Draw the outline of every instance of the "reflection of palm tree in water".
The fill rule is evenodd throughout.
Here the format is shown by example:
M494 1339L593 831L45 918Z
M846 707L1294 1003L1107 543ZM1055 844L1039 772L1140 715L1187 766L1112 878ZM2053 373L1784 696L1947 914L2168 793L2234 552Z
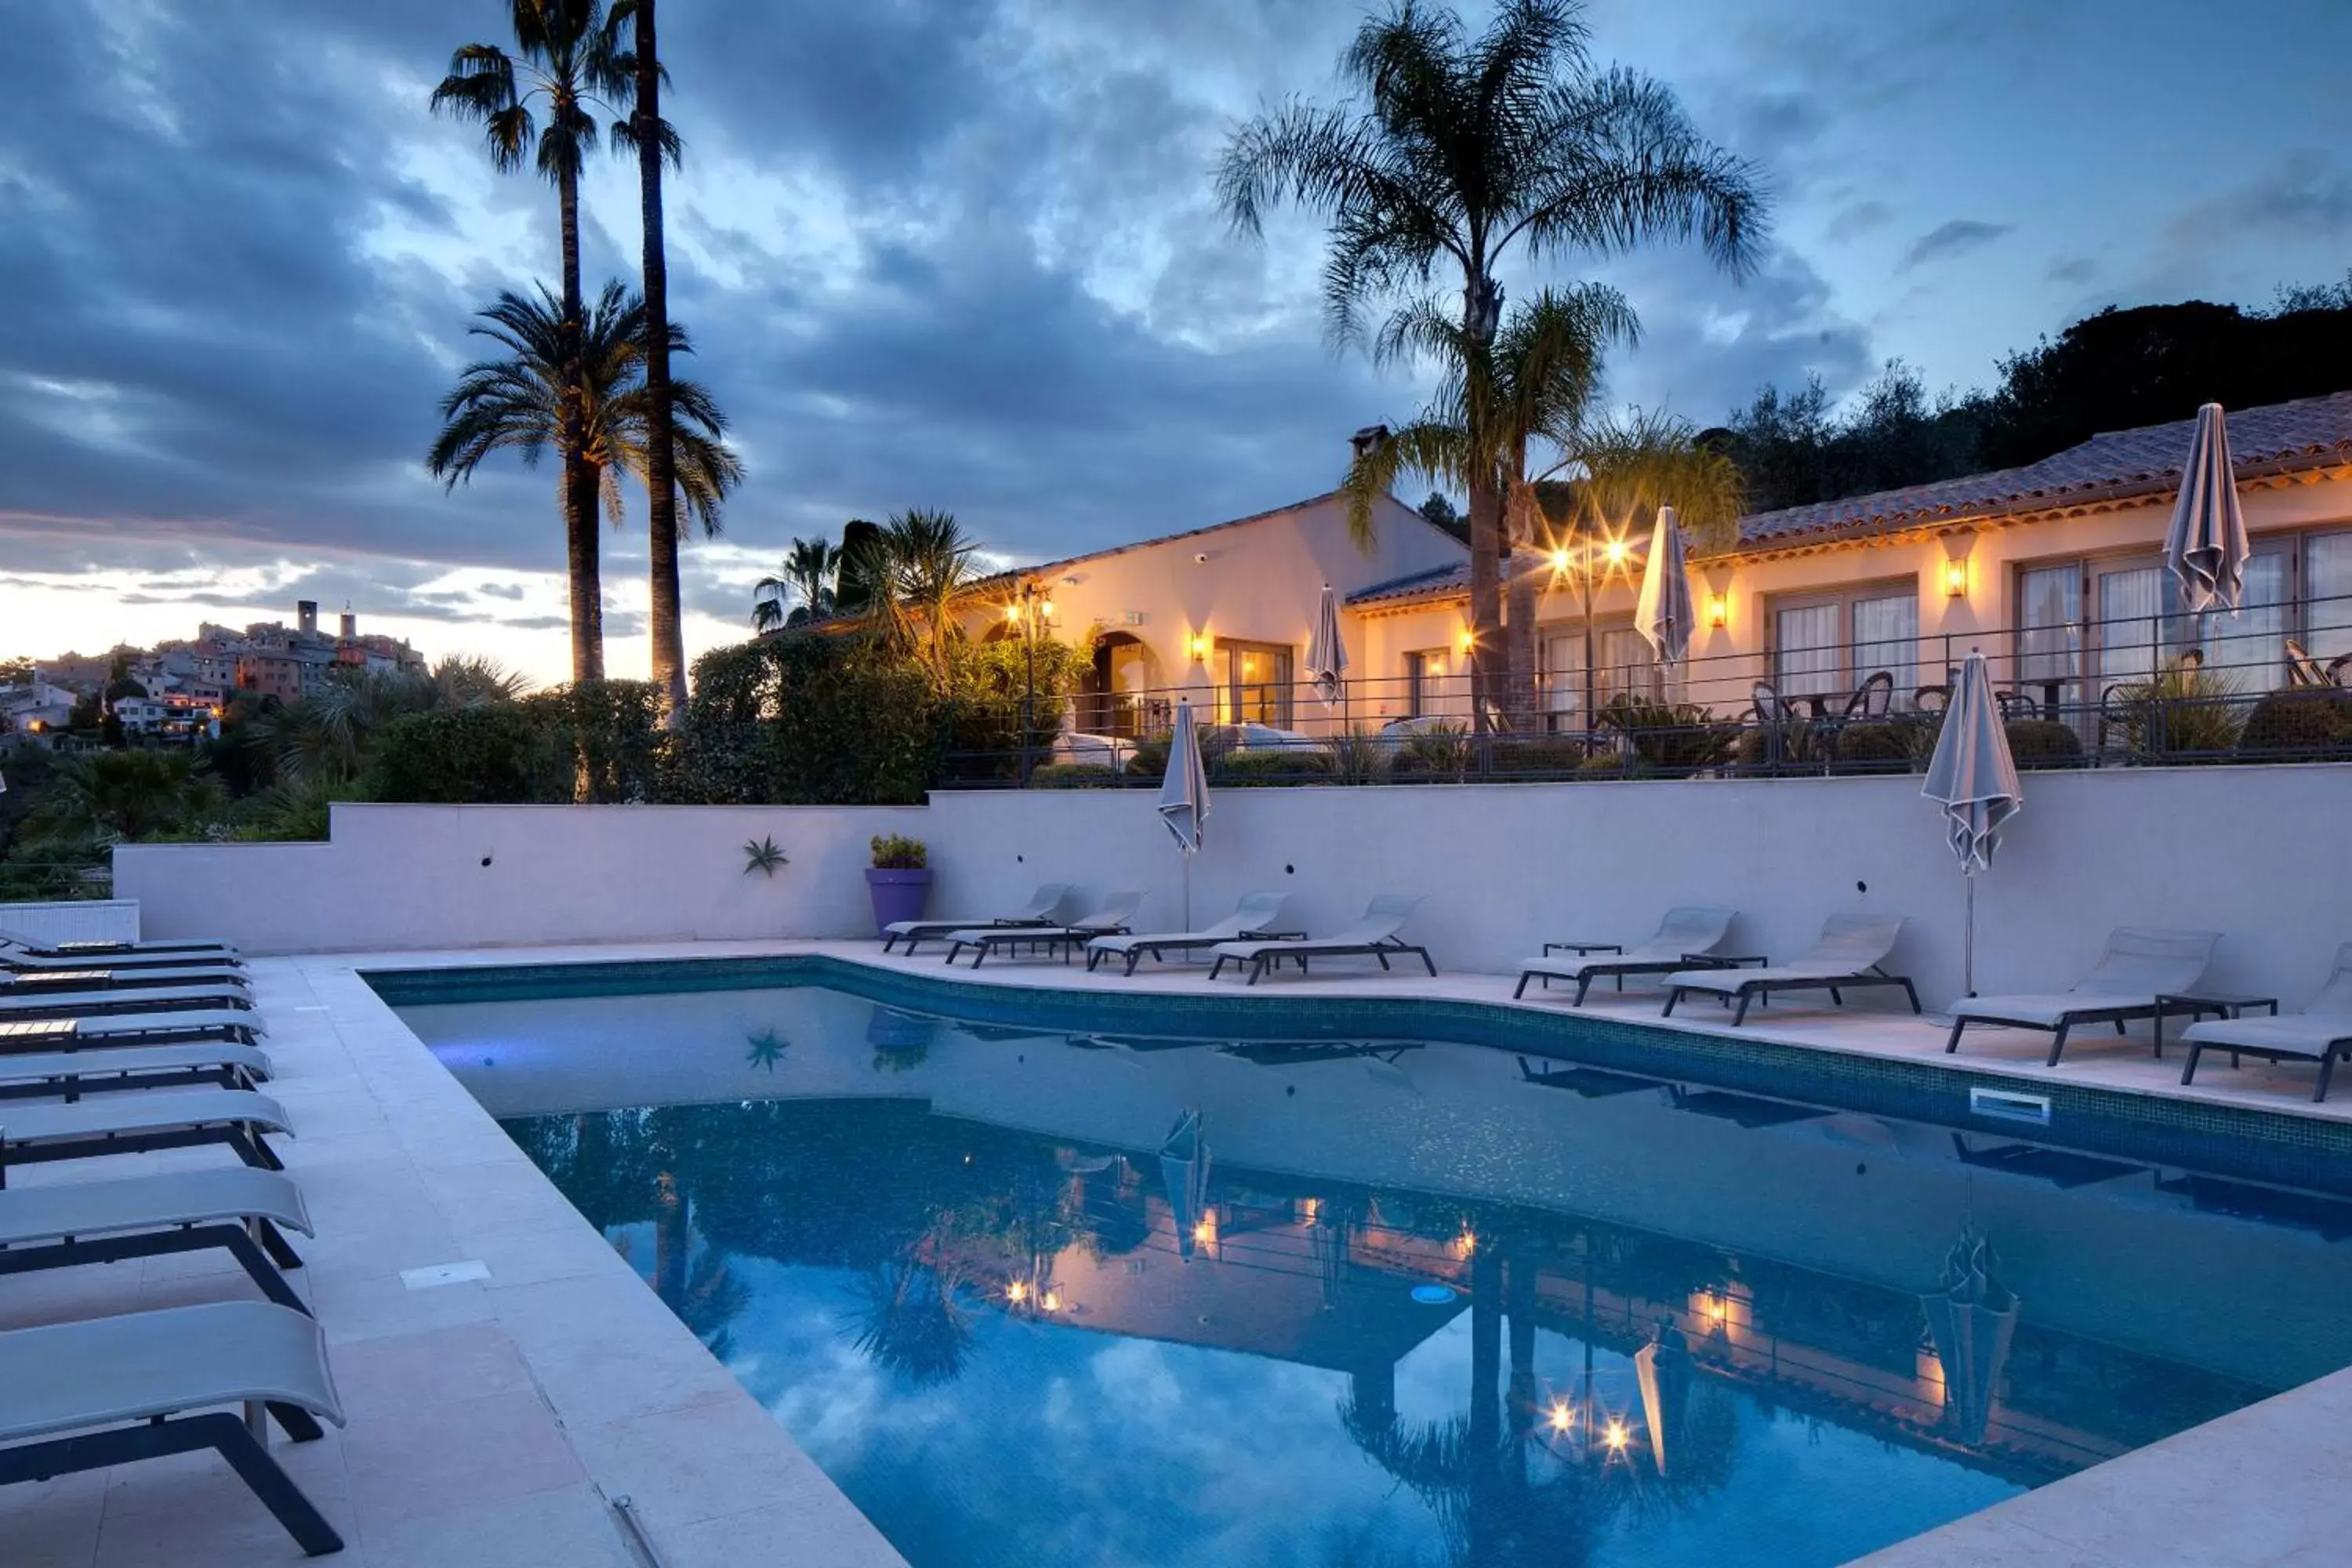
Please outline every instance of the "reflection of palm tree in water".
M750 1304L750 1289L732 1275L724 1254L710 1247L696 1252L691 1203L674 1172L662 1172L654 1179L656 1257L653 1285L660 1300L723 1362L733 1352L727 1328Z
M918 1389L951 1381L960 1373L971 1342L972 1330L959 1295L965 1282L961 1272L903 1258L886 1261L866 1273L858 1283L856 1346L874 1363Z

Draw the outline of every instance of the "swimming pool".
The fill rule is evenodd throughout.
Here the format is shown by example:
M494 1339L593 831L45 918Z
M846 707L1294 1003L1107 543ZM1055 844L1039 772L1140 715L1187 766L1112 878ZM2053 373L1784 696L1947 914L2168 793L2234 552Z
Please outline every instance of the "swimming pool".
M1473 1045L1332 1027L1369 1021L1316 1003L1118 1017L1123 1028L1083 1028L1089 998L999 998L969 1010L812 967L751 990L674 966L666 973L413 976L378 982L407 1022L916 1567L1024 1563L1284 1564L1837 1563L2352 1363L2352 1327L2337 1307L2352 1279L2352 1204L2118 1151L2112 1130L2073 1146L1852 1109L1868 1094L1759 1094L1640 1068L1614 1037L1528 1058Z

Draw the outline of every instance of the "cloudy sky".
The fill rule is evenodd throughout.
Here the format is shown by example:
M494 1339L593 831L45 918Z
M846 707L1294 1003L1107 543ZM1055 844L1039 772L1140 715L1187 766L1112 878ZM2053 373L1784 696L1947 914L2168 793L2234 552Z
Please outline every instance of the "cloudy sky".
M1345 0L667 0L667 110L689 146L670 194L673 310L699 344L692 367L729 408L750 474L719 540L693 546L687 564L690 651L740 636L751 587L791 538L913 504L948 508L1006 558L1048 557L1277 505L1329 489L1353 427L1415 407L1417 382L1331 354L1318 339L1316 230L1285 221L1259 246L1234 238L1213 211L1209 167L1235 121L1286 91L1330 96L1335 56L1363 11ZM308 596L438 652L483 651L543 679L564 674L562 551L551 471L504 467L446 496L420 466L479 303L553 271L554 204L543 184L489 172L474 129L427 115L425 101L456 43L499 36L499 0L15 0L0 150L0 657L93 647L283 614ZM2096 306L2199 296L2265 304L2279 282L2336 279L2352 264L2352 10L2336 0L2254 0L2229 16L2188 0L1592 0L1596 53L1667 79L1706 130L1760 165L1774 195L1774 245L1759 276L1735 286L1674 249L1576 269L1618 282L1643 314L1645 342L1612 369L1613 395L1714 423L1761 384L1818 374L1842 393L1899 354L1938 386L1988 382L2001 353ZM632 274L638 244L632 169L605 163L588 184L587 277ZM644 673L641 515L606 541L613 673Z

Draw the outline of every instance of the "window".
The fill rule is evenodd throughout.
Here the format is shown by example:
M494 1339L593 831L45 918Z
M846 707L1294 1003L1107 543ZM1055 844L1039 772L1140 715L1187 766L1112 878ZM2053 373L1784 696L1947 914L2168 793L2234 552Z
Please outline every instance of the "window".
M2312 535L2303 540L2303 576L2299 622L2307 651L2324 666L2335 658L2352 652L2352 531Z
M1217 696L1217 719L1220 723L1253 723L1288 729L1291 720L1292 650L1287 647L1219 639L1216 649L1220 679Z
M1416 718L1434 716L1442 706L1451 666L1449 650L1439 648L1407 652L1404 657L1407 689L1407 716Z
M1872 584L1833 595L1811 595L1774 603L1770 618L1773 682L1784 697L1844 698L1882 670L1892 677L1895 705L1907 706L1917 685L1918 592L1916 580L1899 584Z
M1589 687L1596 712L1618 695L1629 695L1643 700L1661 700L1664 693L1663 678L1651 646L1630 625L1597 626L1591 632L1594 658ZM1570 630L1548 629L1539 641L1549 728L1555 731L1585 730L1583 711L1587 688L1584 630L1580 626Z

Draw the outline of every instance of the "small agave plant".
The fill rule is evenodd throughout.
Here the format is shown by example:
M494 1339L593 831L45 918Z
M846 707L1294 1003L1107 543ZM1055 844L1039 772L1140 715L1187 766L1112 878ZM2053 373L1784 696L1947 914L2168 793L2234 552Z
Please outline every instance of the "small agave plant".
M744 874L749 875L755 871L772 878L777 868L789 863L787 856L770 836L763 836L760 840L747 841L744 847L747 861Z

